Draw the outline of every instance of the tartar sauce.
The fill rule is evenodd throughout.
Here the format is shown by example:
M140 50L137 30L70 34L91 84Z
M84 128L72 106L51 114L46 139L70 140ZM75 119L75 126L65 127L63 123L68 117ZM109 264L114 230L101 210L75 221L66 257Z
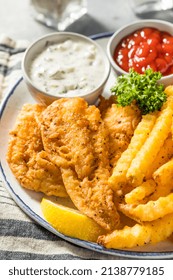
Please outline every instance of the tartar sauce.
M92 90L98 86L100 82L104 75L104 65L103 60L99 51L96 46L90 43L83 41L74 40L69 38L62 42L49 45L39 54L34 58L31 64L30 71L30 77L36 87L45 92L52 95L59 95L61 94L65 96L82 95Z

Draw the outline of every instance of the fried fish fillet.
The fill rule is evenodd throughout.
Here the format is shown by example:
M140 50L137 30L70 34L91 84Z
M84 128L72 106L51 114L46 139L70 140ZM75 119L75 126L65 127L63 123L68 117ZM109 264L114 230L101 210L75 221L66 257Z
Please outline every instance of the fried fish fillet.
M107 129L109 133L109 143L110 147L109 150L109 154L110 164L113 168L116 164L121 155L127 148L133 135L135 129L141 118L141 114L140 111L137 106L133 104L129 106L121 107L114 103L112 103L111 105L112 99L111 99L107 101L103 99L102 98L100 108L102 115L103 120ZM107 106L107 104L110 104L110 106ZM105 102L105 107L104 105Z
M116 210L113 200L113 193L108 184L108 179L110 175L109 171L108 148L108 139L106 130L101 118L99 109L94 106L88 106L85 100L78 98L63 98L50 104L42 115L42 126L41 124L42 137L45 150L50 157L52 162L56 164L61 170L64 184L68 194L77 208L83 213L93 219L105 229L110 230L116 227L119 222L119 216Z
M37 104L33 105L29 104L25 104L22 109L18 116L17 121L15 127L11 132L11 138L9 142L7 156L7 160L12 171L17 179L23 187L39 192L42 192L48 195L63 196L61 197L67 196L66 190L65 190L62 179L60 169L48 159L47 153L43 150L43 146L40 129L36 120L40 115L45 108L44 106Z

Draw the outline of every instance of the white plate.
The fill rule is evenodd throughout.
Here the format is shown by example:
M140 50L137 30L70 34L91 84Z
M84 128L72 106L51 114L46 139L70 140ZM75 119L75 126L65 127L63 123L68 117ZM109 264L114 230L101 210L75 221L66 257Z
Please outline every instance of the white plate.
M165 241L153 246L148 246L139 248L135 250L118 250L106 249L99 245L95 243L83 241L75 238L71 238L62 234L57 231L52 227L45 221L40 208L40 203L43 195L42 194L27 190L21 187L15 178L10 169L6 161L6 157L7 147L9 136L9 131L12 129L19 111L24 103L35 103L28 91L22 78L21 78L9 93L3 103L1 107L0 115L1 117L0 134L0 147L1 163L0 167L3 179L6 187L15 201L23 211L36 221L42 226L55 234L60 237L70 242L80 246L86 248L102 253L117 256L129 258L148 259L168 259L173 258L173 243L170 241ZM94 37L94 39L97 39L99 44L105 49L110 34L100 34ZM110 77L106 86L104 94L108 95L110 91L109 90L113 84L115 80L113 73L111 73Z

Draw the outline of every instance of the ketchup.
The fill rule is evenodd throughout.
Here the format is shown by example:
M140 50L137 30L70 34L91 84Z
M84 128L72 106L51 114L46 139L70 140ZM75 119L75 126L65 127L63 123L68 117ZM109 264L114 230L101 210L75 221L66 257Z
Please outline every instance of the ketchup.
M128 72L130 68L133 68L136 72L140 73L144 73L146 69L151 68L155 71L160 71L164 77L165 76L173 73L173 36L167 32L161 31L155 28L146 28L148 27L137 30L124 38L120 41L114 52L114 57L113 55L115 61L124 71Z

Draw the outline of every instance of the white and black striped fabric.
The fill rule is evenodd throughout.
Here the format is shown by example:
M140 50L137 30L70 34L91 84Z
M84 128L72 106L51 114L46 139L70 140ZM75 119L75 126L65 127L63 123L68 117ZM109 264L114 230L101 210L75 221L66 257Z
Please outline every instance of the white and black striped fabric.
M46 230L28 217L17 205L10 196L4 187L2 182L0 179L0 260L17 260L21 259L42 260L46 259L53 260L89 259L89 260L96 259L121 259L110 255L106 255L76 246L65 241ZM5 36L0 36L0 100L4 97L21 75L21 60L23 53L29 42L22 40L15 41Z

